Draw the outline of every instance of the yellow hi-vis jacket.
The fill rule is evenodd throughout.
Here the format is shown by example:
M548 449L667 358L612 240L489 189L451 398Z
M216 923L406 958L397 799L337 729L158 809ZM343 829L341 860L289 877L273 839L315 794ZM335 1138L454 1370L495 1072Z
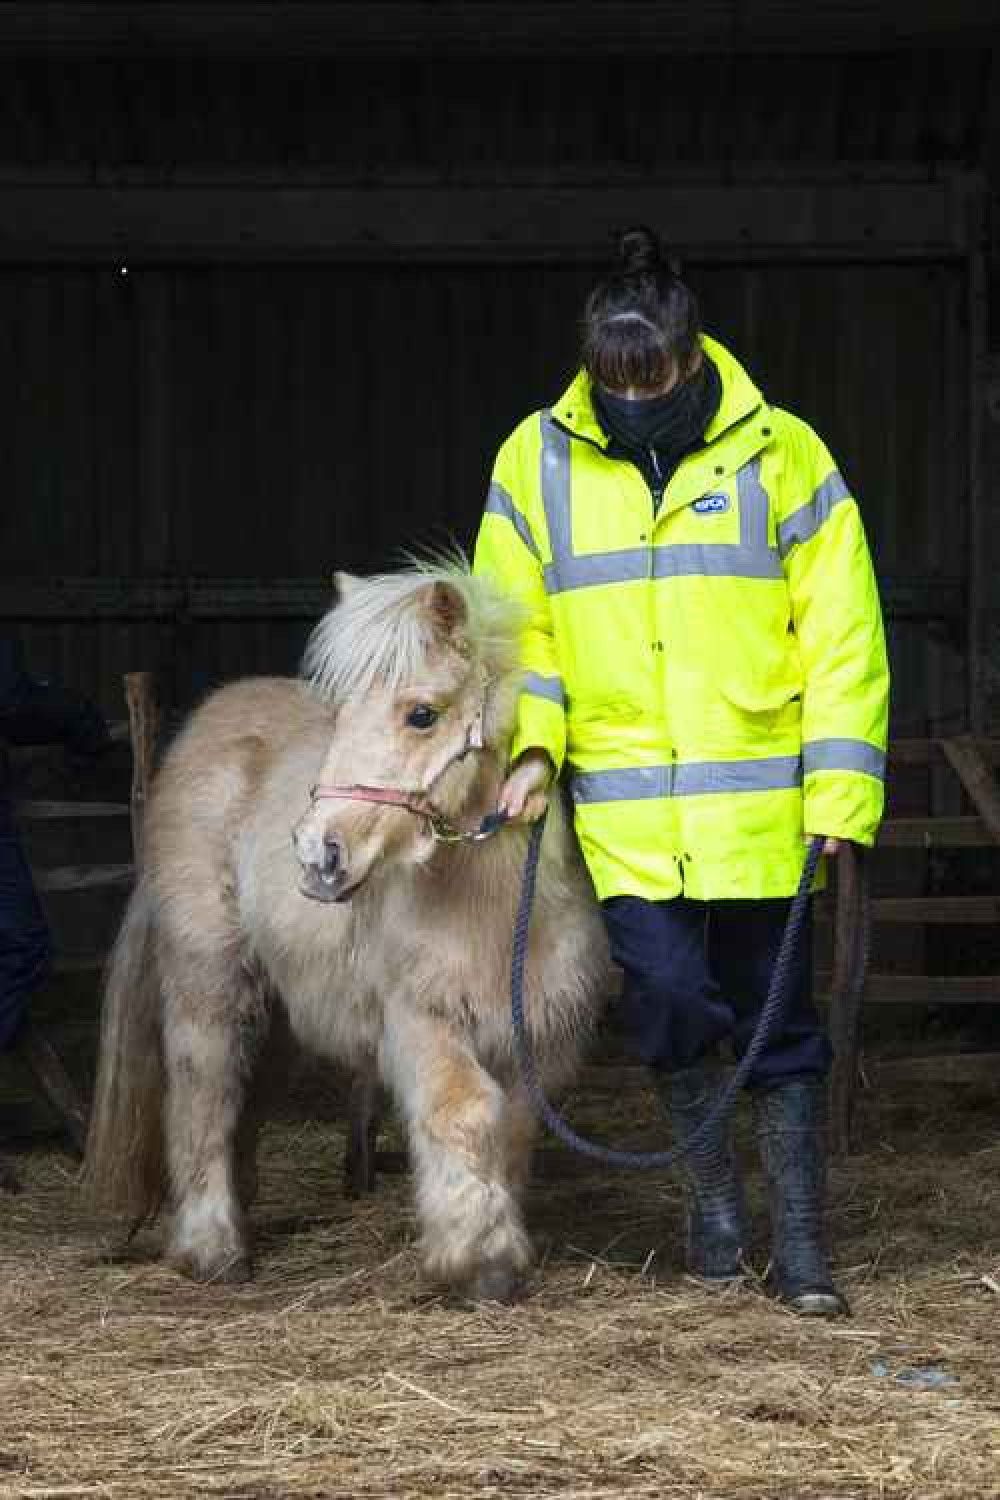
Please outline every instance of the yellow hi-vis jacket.
M628 894L654 900L788 897L798 886L806 832L872 844L882 814L889 675L877 589L858 508L821 439L801 419L768 404L735 357L707 336L703 348L719 369L724 394L701 448L679 463L655 515L648 485L631 461L609 458L583 371L554 406L523 420L498 453L473 565L526 603L529 617L523 645L525 677L511 759L531 747L543 748L568 779L579 840L599 898Z

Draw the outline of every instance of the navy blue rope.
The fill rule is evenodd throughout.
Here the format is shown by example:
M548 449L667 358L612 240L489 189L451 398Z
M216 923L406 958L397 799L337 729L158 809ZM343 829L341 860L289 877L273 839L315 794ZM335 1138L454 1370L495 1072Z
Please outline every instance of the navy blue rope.
M579 1135L550 1104L539 1080L524 1017L524 968L540 851L545 822L544 816L532 826L523 874L513 942L511 986L511 1011L514 1042L524 1084L538 1114L553 1133L574 1150L604 1164L628 1168L665 1168L693 1152L731 1111L737 1097L772 1034L778 1030L787 1000L791 965L801 939L808 903L825 840L815 836L809 845L798 889L792 902L773 972L767 997L748 1048L719 1093L710 1110L684 1142L666 1150L631 1151L602 1146Z

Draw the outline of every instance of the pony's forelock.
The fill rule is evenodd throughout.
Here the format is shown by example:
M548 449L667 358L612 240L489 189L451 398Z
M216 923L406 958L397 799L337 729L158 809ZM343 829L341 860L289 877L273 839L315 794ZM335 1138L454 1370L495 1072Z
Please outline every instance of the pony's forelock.
M301 673L315 691L331 703L367 693L378 685L395 692L420 679L432 651L440 645L420 598L429 585L440 582L456 589L462 597L467 618L460 632L471 656L481 663L489 677L502 677L516 669L525 614L516 600L500 592L490 580L473 574L464 556L414 560L412 568L355 580L343 598L323 617L310 636L303 659Z

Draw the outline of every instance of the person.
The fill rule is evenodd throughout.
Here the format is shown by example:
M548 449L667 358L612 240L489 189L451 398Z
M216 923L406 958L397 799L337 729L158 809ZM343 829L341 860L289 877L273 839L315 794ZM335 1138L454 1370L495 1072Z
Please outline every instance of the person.
M85 698L49 680L28 673L18 643L0 637L0 1052L14 1047L26 1016L31 996L45 980L51 960L51 937L15 824L4 745L64 744L71 754L91 758L111 744L109 727L98 709Z
M525 418L498 451L473 565L521 599L526 609L523 688L501 807L513 817L538 818L555 777L565 771L579 841L602 908L613 958L622 970L626 1030L667 1105L674 1140L693 1133L712 1104L720 1042L742 1055L762 1007L809 836L824 836L824 854L835 855L843 840L870 846L882 815L889 675L877 590L858 506L822 440L802 419L769 403L733 354L701 330L697 299L665 262L655 235L640 227L621 235L618 265L592 289L582 319L582 367L554 406ZM826 1090L832 1050L811 997L810 934L796 953L785 1020L751 1071L749 1086L771 1217L771 1281L779 1297L802 1315L834 1316L849 1311L832 1278L826 1231ZM742 1186L726 1127L719 1126L684 1164L686 1264L693 1274L722 1283L741 1275L748 1238Z

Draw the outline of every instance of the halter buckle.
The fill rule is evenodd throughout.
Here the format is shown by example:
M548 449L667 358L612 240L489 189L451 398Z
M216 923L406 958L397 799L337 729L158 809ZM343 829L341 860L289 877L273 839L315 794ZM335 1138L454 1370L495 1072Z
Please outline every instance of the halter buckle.
M446 820L442 814L430 811L426 815L428 825L432 835L437 842L445 844L473 844L482 842L492 837L504 827L508 820L507 812L498 811L484 816L478 828L466 830L457 828Z

